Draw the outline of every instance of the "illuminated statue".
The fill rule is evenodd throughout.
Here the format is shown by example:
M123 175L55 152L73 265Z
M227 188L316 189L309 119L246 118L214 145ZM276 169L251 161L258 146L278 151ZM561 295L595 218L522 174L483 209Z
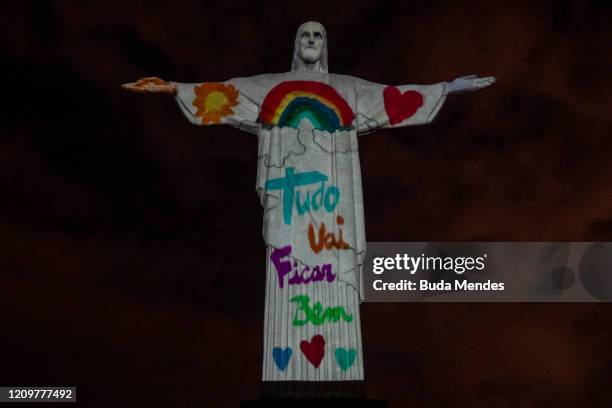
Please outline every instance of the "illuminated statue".
M325 29L320 23L308 22L298 28L291 72L230 79L226 81L189 84L167 82L157 78L145 78L123 87L136 92L173 94L184 115L195 125L226 124L257 135L259 140L256 190L264 209L263 234L267 250L263 369L263 382L322 381L362 381L364 377L359 310L361 295L361 267L365 252L365 242L361 173L358 150L358 136L378 129L430 123L434 119L449 93L475 91L491 85L496 78L469 76L432 85L383 85L348 76L328 73L327 40Z

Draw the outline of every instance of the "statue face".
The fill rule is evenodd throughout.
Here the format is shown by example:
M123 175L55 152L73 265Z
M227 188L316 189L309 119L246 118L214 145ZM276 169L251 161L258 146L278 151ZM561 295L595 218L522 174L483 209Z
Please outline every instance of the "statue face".
M321 54L325 43L324 32L323 27L318 23L312 22L304 24L299 34L299 57L307 63L315 63L321 58Z

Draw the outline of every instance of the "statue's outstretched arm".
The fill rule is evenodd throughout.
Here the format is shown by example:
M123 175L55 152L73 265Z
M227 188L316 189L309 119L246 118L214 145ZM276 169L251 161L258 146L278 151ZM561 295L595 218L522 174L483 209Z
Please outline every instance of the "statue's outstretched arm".
M459 93L467 93L477 91L481 89L485 88L491 85L496 82L496 78L491 76L489 77L479 77L474 74L470 75L459 77L450 82L445 82L445 87L444 94Z
M358 134L367 134L377 129L429 124L436 116L446 99L446 82L429 85L392 85L378 84L367 81L359 80L356 125Z
M177 90L175 85L161 79L157 77L147 77L136 80L136 82L132 82L123 84L122 88L133 92L146 93L158 93L163 94L176 95Z
M229 125L253 133L257 133L259 128L258 118L259 108L262 93L259 85L250 78L234 78L221 82L184 83L166 81L156 77L145 77L134 82L123 84L123 88L130 91L142 93L167 94L174 97L180 109L188 120L195 125Z
M365 134L380 128L399 127L413 125L429 124L435 117L444 103L448 94L474 92L492 85L496 81L496 77L479 77L475 75L468 75L457 78L452 81L429 85L402 85L394 86L372 83L367 81L359 80L358 95L358 105L356 122L358 133Z

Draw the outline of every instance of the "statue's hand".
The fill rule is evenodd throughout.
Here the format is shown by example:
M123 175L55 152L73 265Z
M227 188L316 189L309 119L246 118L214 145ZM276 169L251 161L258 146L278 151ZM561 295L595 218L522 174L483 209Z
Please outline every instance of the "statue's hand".
M144 93L153 93L172 94L172 95L176 94L176 87L172 84L159 78L155 77L147 77L139 79L135 82L127 83L122 85L122 89L123 88L130 91Z
M452 81L445 84L445 94L456 93L462 93L473 92L487 87L491 85L496 81L496 77L479 77L476 75L468 75L457 78Z

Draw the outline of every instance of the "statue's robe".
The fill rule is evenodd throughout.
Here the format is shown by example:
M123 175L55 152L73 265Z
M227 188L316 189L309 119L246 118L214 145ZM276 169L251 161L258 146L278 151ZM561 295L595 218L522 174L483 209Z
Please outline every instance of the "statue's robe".
M226 124L259 135L257 189L264 211L263 234L267 250L263 367L263 381L327 381L362 380L364 376L359 311L359 304L362 299L361 267L366 247L361 180L357 135L383 128L430 123L445 101L444 84L391 86L373 83L349 76L321 73L290 72L231 79L225 82L190 84L175 83L178 91L176 100L187 118L194 124Z

